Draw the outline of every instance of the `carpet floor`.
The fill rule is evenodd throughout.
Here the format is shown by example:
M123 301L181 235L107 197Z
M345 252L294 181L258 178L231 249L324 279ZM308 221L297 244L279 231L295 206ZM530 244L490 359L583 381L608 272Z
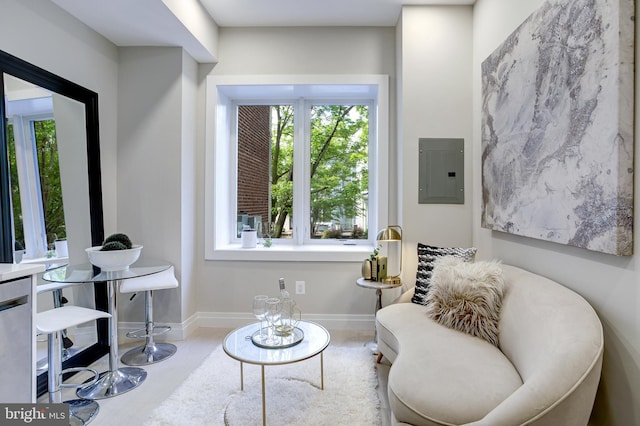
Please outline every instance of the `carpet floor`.
M141 425L155 415L154 410L162 406L207 358L220 347L224 338L231 329L203 327L196 330L184 340L172 342L178 346L178 352L172 357L162 362L143 367L148 373L147 378L142 385L124 394L111 398L99 400L100 412L90 426L118 426ZM366 362L361 365L375 366L378 381L377 390L381 405L382 426L390 426L390 416L386 388L390 364L384 357L381 364L375 364L375 356L370 354ZM343 346L356 346L362 348L373 336L372 330L331 330L331 344L327 350ZM313 358L298 364L302 365L308 363L311 370L307 380L317 386L319 382L319 359ZM233 376L233 392L239 392L239 364L227 357L227 362L232 362L232 366L224 374ZM141 342L134 339L123 339L120 343L120 353L124 353ZM286 366L265 367L267 383L281 367L284 372L297 364ZM105 371L108 367L108 359L106 355L90 366L98 371ZM224 426L224 419L214 422L212 413L210 420L198 426ZM75 389L67 388L62 391L64 400L75 398ZM67 381L80 384L87 379L88 375L79 374ZM325 369L329 369L336 358L325 352ZM333 385L327 372L325 376L325 390L330 389ZM246 381L245 391L259 391L259 385L250 388ZM48 393L39 397L38 402L44 403L48 402ZM267 392L267 404L274 404ZM269 426L278 424L268 417ZM187 417L178 419L179 424L184 424ZM260 405L256 405L252 410L261 412ZM259 366L246 366L255 368L259 370ZM324 423L320 418L319 423Z
M382 425L375 364L368 349L360 344L332 344L324 351L324 390L321 389L320 360L319 356L298 363L265 367L267 425L356 425L369 426ZM240 364L225 354L219 345L204 362L160 406L155 409L145 424L149 426L164 425L209 425L246 426L262 424L262 406L260 366L244 364L244 391L240 390Z

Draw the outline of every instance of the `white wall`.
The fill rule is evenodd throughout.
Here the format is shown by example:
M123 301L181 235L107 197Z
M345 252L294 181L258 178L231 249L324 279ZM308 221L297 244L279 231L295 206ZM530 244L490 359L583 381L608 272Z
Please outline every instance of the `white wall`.
M319 321L330 327L361 327L373 329L374 291L357 287L355 282L360 275L360 263L330 262L289 262L203 261L203 220L198 216L198 238L197 249L198 311L202 313L204 324L237 325L239 317L245 323L250 314L252 296L256 294L277 294L278 277L284 277L292 290L296 280L306 281L306 294L295 297L305 317ZM219 62L211 72L215 74L385 74L390 76L391 98L391 110L395 112L395 30L391 28L221 28L219 34ZM199 176L204 176L204 162L201 155L198 164ZM210 66L201 66L201 86L204 74L210 70ZM392 117L391 129L395 133L395 121ZM200 111L199 119L204 120L204 112ZM200 98L200 107L205 106ZM392 165L392 174L397 168ZM199 188L200 199L203 188Z
M472 52L472 8L468 6L407 6L403 8L401 23L402 89L399 103L401 111L402 153L401 181L402 195L402 225L404 229L404 251L403 282L414 284L417 265L416 246L418 242L440 246L455 247L468 247L472 245L471 216L473 201L472 186L472 110L470 101L472 92L471 68ZM420 137L433 138L463 138L465 142L465 203L460 205L448 204L418 204L418 141Z
M183 322L182 294L186 295L185 300L191 300L196 292L192 278L193 252L193 228L195 220L193 164L194 160L196 88L197 64L179 47L127 47L120 50L118 105L119 118L118 139L118 218L117 229L106 229L105 233L124 232L136 243L143 244L144 257L167 260L175 266L177 277L181 285L178 289L155 293L156 304L164 308L155 310L154 319L160 322ZM140 297L130 302L125 298L119 305L124 322L144 319L144 298Z
M474 117L474 173L473 177L475 198L473 215L474 243L480 248L479 256L483 258L500 258L506 263L516 265L556 280L573 289L588 300L596 310L603 324L605 335L605 350L602 377L592 417L593 425L640 425L640 269L638 243L634 246L635 255L628 257L616 257L575 248L486 230L480 227L480 208L481 180L480 171L481 137L480 132L481 106L480 64L517 26L542 4L542 0L478 0L474 9L473 105ZM640 197L640 181L636 172L635 181L635 241L639 240L637 231L640 227L638 201ZM635 162L640 165L640 151L636 143ZM636 122L640 116L636 106ZM636 30L636 50L638 47L638 39ZM640 82L636 74L636 85ZM636 92L636 103L640 98Z
M182 125L181 144L181 197L180 201L181 211L181 260L180 264L181 300L180 322L184 321L197 310L197 304L198 284L196 280L196 252L198 225L198 187L204 184L197 175L198 153L198 117L197 113L198 99L198 64L183 50L182 59L182 114L181 121Z

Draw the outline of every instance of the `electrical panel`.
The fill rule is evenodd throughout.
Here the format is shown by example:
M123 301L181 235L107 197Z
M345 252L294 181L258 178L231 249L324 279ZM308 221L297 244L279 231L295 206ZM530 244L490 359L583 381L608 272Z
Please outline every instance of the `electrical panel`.
M419 138L419 189L418 200L419 204L464 204L464 139L450 138Z

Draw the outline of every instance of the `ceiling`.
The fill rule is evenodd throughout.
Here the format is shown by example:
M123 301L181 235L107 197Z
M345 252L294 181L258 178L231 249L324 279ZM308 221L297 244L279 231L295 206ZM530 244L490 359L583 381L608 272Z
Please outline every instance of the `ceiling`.
M395 26L398 20L402 5L432 5L436 4L459 5L466 5L473 4L476 0L231 0L199 0L218 24L223 27L252 26Z
M208 62L212 59L210 49L204 48L186 21L192 18L202 25L203 20L213 20L220 27L352 26L396 26L403 5L472 5L476 0L133 0L50 0L118 46L183 46L197 61Z

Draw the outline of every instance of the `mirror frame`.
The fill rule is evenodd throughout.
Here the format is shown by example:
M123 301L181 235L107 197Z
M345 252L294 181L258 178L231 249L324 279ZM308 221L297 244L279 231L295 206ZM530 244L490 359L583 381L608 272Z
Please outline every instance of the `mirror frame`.
M98 114L98 94L79 85L0 50L0 116L3 120L0 126L0 195L0 263L13 263L14 249L12 238L11 204L9 175L8 148L6 129L6 113L4 81L5 73L65 96L84 104L85 110L87 145L87 157L91 238L92 246L101 245L104 238L104 229L102 195ZM68 359L63 364L63 369L78 366L87 366L109 352L108 319L98 319L97 324L97 343L84 349ZM108 312L108 300L106 283L95 283L94 289L96 308ZM37 386L37 396L47 391L47 372L38 375Z

